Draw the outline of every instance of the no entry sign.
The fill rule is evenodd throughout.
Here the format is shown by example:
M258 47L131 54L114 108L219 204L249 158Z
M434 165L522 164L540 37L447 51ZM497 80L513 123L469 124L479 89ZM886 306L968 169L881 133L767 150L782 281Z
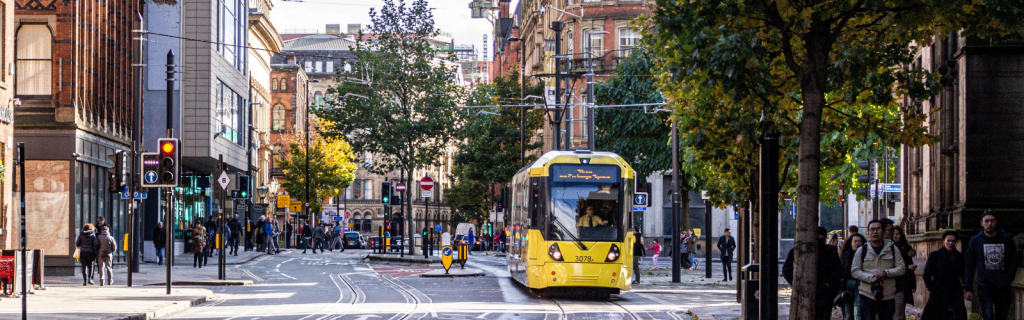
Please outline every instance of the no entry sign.
M428 177L425 177L420 180L420 186L422 190L431 190L434 184L434 182L432 178Z

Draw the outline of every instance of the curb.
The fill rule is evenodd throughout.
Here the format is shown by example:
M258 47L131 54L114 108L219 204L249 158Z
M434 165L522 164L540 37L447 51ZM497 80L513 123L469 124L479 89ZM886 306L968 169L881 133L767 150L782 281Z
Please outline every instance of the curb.
M430 278L452 278L471 277L475 277L484 276L487 274L481 270L475 269L469 268L471 269L460 269L453 273L445 273L441 270L432 271L418 275L421 277Z
M253 285L253 282L250 280L195 280L191 281L171 281L172 286L246 286ZM166 283L154 283L152 284L146 284L146 286L165 286Z
M408 257L388 256L374 255L370 254L363 257L364 260L376 261L393 262L397 262L417 264L429 264L440 263L441 259L438 257L433 257L433 256L428 259L424 259L418 256L415 258Z
M266 253L260 253L262 254L255 255L244 260L237 261L233 262L229 262L225 263L225 266L236 265L240 265L248 263L254 260L267 255ZM181 265L184 265L191 264L191 262L188 263L180 264ZM176 260L174 265L180 265ZM282 253L286 251L287 250L281 250ZM155 263L147 263L150 264L154 264L155 266ZM212 258L216 257L215 255L214 257L210 257Z
M104 320L144 320L157 318L195 306L205 303L211 297L203 296L198 297L194 297L186 304L184 300L179 301L170 306L162 308L149 312L132 314L123 316L119 316L104 318Z

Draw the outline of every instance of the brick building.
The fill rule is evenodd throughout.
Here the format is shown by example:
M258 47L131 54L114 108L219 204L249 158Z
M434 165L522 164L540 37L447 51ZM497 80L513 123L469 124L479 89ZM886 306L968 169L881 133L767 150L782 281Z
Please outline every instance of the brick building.
M102 3L81 1L73 2L50 0L24 1L3 5L3 42L8 49L14 38L17 51L12 57L19 73L14 77L8 60L0 64L3 88L16 87L15 96L22 104L14 108L15 139L5 138L0 151L6 164L12 152L9 148L14 141L25 142L26 174L26 199L28 248L46 250L46 275L73 275L76 262L72 255L75 240L82 225L96 222L98 216L104 216L118 239L127 231L128 217L125 204L108 191L107 169L115 164L107 157L129 146L134 103L139 96L133 62L139 53L134 46L132 30L141 29L142 6L134 1ZM0 97L0 104L7 106L8 97ZM12 58L6 49L3 59ZM119 251L114 254L121 260L123 253ZM16 30L13 38L8 30ZM9 95L5 88L2 94Z
M902 225L906 227L908 239L917 250L915 262L922 266L929 253L942 247L941 230L955 230L961 234L960 248L965 248L968 239L981 231L981 212L990 208L999 221L999 227L1021 239L1024 232L1024 181L1018 159L1024 156L1024 128L1018 124L1024 119L1024 92L1020 80L1024 75L1024 46L1021 42L992 46L986 40L960 37L953 33L947 40L938 40L932 45L921 49L911 68L922 68L941 74L942 93L927 101L903 100L901 104L911 112L928 114L931 122L930 133L940 138L937 144L913 148L903 146L902 177L905 185ZM1024 284L1018 281L1014 283L1017 319L1024 315ZM924 307L928 292L919 280L914 305Z

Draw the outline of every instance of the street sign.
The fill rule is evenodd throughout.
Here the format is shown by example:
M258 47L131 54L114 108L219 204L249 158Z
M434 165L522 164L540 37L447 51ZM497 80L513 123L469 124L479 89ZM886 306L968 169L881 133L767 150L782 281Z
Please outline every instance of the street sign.
M156 171L150 170L144 174L144 178L146 182L147 183L152 184L157 182L157 175Z
M407 188L403 185L396 185L395 188L397 191L405 191L406 189Z
M708 195L707 191L701 191L701 197L703 200L707 200L709 199L709 195Z
M451 246L443 246L441 250L442 252L442 264L447 274L452 264L453 259L452 258L453 254L453 250Z
M634 206L633 209L633 211L647 211L647 207L643 206Z
M420 186L422 190L431 190L434 184L434 182L432 178L428 177L425 177L420 180Z
M337 222L343 221L343 217L338 216L334 216L333 219L333 221L339 221Z
M227 187L230 182L230 178L226 172L227 171L222 171L221 175L219 176L218 181L219 184L222 188L222 190L226 190Z
M289 195L278 195L277 198L277 208L284 208L288 207L291 201Z
M633 197L633 206L636 207L646 207L647 205L648 198L648 194L645 192L636 192Z
M886 193L898 193L902 192L902 188L901 184L883 184L883 192Z
M437 225L435 225L435 232L441 232L442 228L443 227L439 224Z
M432 196L432 192L427 190L421 190L421 197L424 198L431 198Z
M130 193L128 187L125 187L123 191L119 193L121 199L127 199L131 198L138 199L147 199L148 194L146 193L141 193L137 191L131 192Z
M292 212L302 212L303 210L301 201L290 201L289 207L289 211Z
M870 196L871 198L875 198L877 196L877 192L876 189L877 189L875 184L871 184L870 187Z

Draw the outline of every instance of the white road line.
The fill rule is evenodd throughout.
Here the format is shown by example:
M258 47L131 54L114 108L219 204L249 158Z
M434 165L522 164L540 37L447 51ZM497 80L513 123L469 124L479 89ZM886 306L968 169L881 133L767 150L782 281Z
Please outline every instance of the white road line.
M255 310L256 309L249 309L235 316L229 317L231 318L227 318L224 320L229 320L241 317L246 315L251 312Z
M289 278L293 280L296 280L296 278L290 276L283 273L280 274L283 276Z
M490 314L492 312L486 312L482 314L481 315L476 317L478 319L486 319L486 316Z

